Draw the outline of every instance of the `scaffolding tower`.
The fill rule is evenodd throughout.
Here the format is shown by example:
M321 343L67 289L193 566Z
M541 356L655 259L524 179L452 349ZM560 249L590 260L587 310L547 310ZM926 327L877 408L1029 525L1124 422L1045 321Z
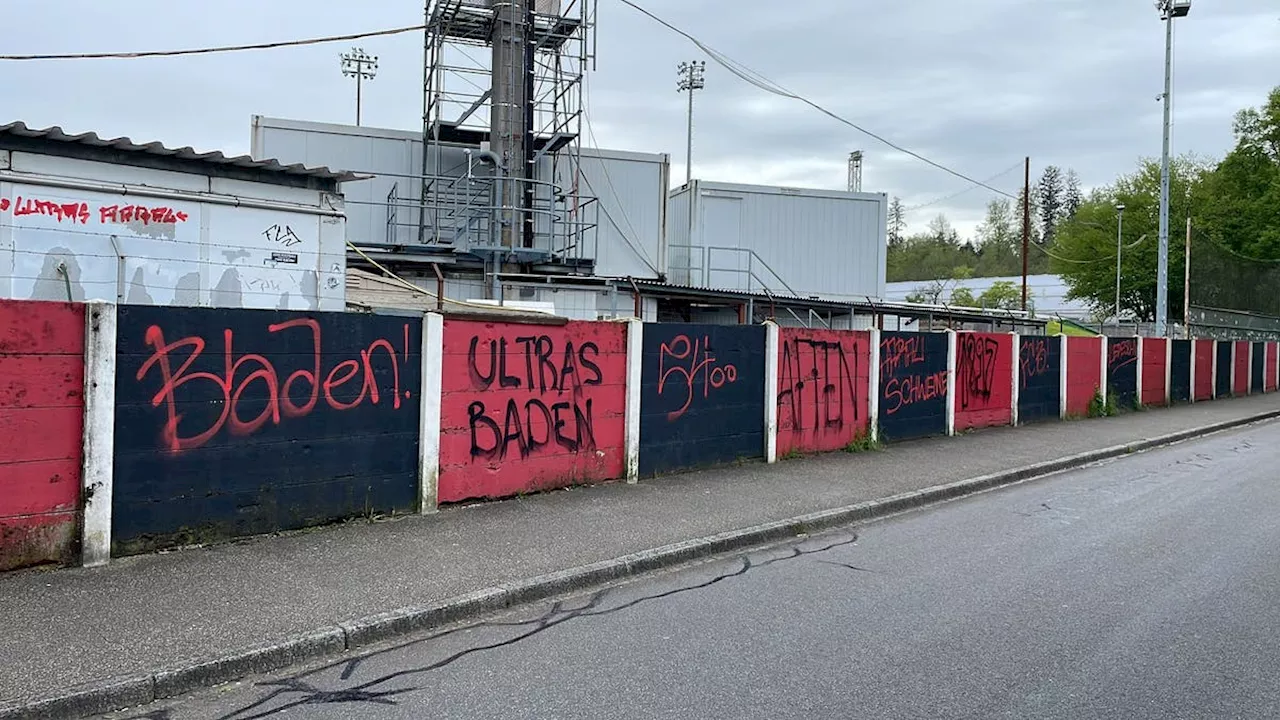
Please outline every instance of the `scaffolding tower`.
M580 140L583 122L585 73L595 57L593 34L596 0L426 0L426 13L422 172L417 223L418 243L443 246L492 258L494 273L502 261L578 260L584 258L584 233L594 226L585 210L595 202L580 191Z

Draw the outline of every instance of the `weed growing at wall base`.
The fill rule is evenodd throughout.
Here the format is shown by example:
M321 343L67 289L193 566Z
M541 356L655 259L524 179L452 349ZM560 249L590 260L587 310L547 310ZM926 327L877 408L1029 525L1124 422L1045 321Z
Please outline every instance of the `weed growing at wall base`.
M1118 416L1119 410L1116 400L1116 395L1115 391L1109 392L1105 401L1099 389L1095 388L1094 395L1090 402L1087 416L1091 418L1104 417Z
M853 454L883 450L883 445L880 439L874 437L869 433L863 433L856 437L844 448L845 452Z

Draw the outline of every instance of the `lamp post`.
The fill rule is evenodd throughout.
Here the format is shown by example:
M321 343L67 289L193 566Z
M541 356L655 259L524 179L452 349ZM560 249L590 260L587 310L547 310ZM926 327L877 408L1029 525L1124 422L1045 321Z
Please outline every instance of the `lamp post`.
M679 76L678 91L688 93L686 180L686 185L691 184L693 123L693 113L694 91L705 88L705 61L693 61L691 62L681 62L678 67Z
M1161 166L1161 179L1156 300L1156 335L1163 336L1167 335L1168 291L1169 215L1170 175L1170 130L1171 118L1173 19L1188 15L1192 0L1156 0L1157 7L1166 26L1166 36L1163 103L1163 140Z
M1121 266L1123 215L1125 208L1124 203L1117 203L1115 207L1118 215L1117 226L1117 247L1116 270L1115 309L1115 314L1117 325L1119 324L1121 308Z

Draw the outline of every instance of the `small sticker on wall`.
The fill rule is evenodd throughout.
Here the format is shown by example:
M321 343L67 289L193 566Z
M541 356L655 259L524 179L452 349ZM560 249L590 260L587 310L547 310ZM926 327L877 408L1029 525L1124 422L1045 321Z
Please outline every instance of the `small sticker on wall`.
M271 256L272 262L281 263L294 264L298 263L298 254L273 252Z

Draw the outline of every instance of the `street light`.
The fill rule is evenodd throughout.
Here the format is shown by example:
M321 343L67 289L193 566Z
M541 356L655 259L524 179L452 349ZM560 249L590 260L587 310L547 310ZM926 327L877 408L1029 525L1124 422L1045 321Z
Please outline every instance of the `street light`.
M1173 19L1188 16L1192 0L1156 0L1156 5L1166 26L1166 39L1163 101L1163 141L1161 165L1161 182L1158 247L1156 310L1156 335L1163 336L1167 335L1168 290L1169 212L1170 178L1170 150L1172 49L1173 39Z
M376 74L378 63L377 57L366 54L363 48L355 47L351 52L340 55L343 76L354 77L356 81L356 125L360 126L361 122L362 83L364 79L373 80Z
M1117 228L1117 247L1116 270L1115 313L1117 325L1119 324L1121 308L1121 264L1123 215L1125 208L1124 203L1117 203L1115 207L1118 213Z
M705 88L705 61L694 61L690 62L681 62L678 67L679 77L678 92L689 92L688 102L687 155L686 164L686 185L691 184L693 121L693 101L694 91Z

